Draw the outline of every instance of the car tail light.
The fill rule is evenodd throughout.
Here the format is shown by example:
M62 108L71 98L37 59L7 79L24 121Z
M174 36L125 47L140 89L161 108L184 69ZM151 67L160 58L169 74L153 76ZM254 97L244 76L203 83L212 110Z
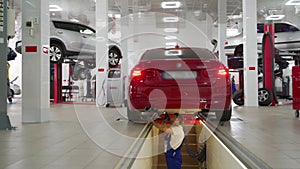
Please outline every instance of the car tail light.
M225 45L228 45L230 43L227 41L225 41Z
M139 77L140 78L152 78L157 77L157 75L156 71L152 69L145 70L141 70L138 68L136 68L132 70L131 75L133 78Z
M141 70L133 70L131 74L133 78L134 77L140 77L142 74Z
M222 75L227 76L229 75L228 69L224 68L220 67L222 68L219 68L218 73L218 75Z
M221 75L227 75L229 73L224 69L220 69L219 71L218 69L218 74Z

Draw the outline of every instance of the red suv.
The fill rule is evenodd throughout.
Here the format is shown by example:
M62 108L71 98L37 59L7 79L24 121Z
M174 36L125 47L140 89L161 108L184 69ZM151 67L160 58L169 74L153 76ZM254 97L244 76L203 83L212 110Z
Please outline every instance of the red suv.
M183 112L188 113L203 112L207 112L211 111L215 112L217 119L222 121L226 121L230 120L232 111L231 106L231 88L228 70L216 57L210 50L200 48L177 47L173 49L158 48L145 51L137 65L131 70L128 93L128 117L130 121L143 121L142 115L147 107L153 107L159 110L169 112Z

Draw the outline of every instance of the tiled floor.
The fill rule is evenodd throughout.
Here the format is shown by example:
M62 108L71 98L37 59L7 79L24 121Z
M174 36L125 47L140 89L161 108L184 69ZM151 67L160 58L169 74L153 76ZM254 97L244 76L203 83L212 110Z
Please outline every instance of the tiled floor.
M19 101L18 104L8 105L8 112L12 125L17 127L17 130L7 131L0 131L0 168L11 169L97 169L101 168L106 169L113 168L125 153L136 137L143 128L143 124L133 124L125 120L125 108L99 108L93 105L81 105L63 104L51 105L50 121L45 123L25 124L21 124L21 105ZM290 104L285 106L267 107L234 107L232 121L224 123L221 127L225 130L248 149L272 167L276 169L300 169L300 120L294 117L294 109L293 111Z
M0 168L11 169L100 169L98 168L108 169L113 168L124 155L139 133L144 126L140 124L132 124L123 118L124 115L118 113L111 108L104 109L100 109L92 105L74 105L70 104L64 105L63 104L51 105L50 122L31 124L21 124L21 103L16 104L8 105L8 113L11 123L18 129L10 131L0 131ZM119 109L122 114L124 109Z
M234 112L233 117L230 123L226 123L221 127L226 130L229 134L253 153L260 158L274 169L300 169L300 119L295 118L294 112L291 105L283 105L285 106L265 107L234 107Z

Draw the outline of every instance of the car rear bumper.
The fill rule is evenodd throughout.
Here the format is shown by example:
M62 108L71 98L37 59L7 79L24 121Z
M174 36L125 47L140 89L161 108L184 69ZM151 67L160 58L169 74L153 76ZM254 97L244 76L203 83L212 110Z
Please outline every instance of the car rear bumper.
M224 95L216 95L212 98L200 98L196 100L197 99L184 99L186 100L178 99L172 99L158 98L154 98L150 100L146 97L130 97L130 101L129 108L131 110L135 110L142 111L147 107L151 106L156 108L160 110L169 111L173 112L174 110L178 112L179 111L186 111L191 112L191 111L195 112L200 111L203 109L220 110L229 110L231 106L231 94L229 94L224 97Z

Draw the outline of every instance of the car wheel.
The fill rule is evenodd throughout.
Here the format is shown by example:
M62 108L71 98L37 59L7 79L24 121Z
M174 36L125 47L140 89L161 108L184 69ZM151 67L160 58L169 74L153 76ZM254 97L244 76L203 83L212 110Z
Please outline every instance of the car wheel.
M258 66L258 72L257 70L258 74L258 75L262 73L263 73L263 69L261 65Z
M299 110L296 110L295 113L295 117L298 118L299 118Z
M93 69L97 66L96 65L95 61L84 61L84 67L88 69Z
M60 63L64 60L65 56L64 54L64 50L62 46L56 43L52 43L51 45L50 43L50 62L55 63Z
M273 71L275 76L282 76L283 73L282 68L281 62L276 62L278 61L274 62L274 66ZM258 66L258 74L263 73L264 73L263 70L263 65L262 64Z
M258 91L258 97L259 105L262 106L268 106L272 103L273 95L271 91L269 89L265 88L260 88Z
M118 65L121 58L121 54L117 49L113 48L112 47L109 51L108 55L109 59L109 61L108 59L109 65L110 67L114 67Z
M244 105L244 90L242 89L240 89L236 91L232 96L232 98L234 103L240 106Z
M231 119L232 113L232 108L228 109L230 110L225 110L222 112L223 111L219 112L215 112L216 117L218 121L229 121Z
M85 80L87 77L87 73L86 75L85 69L80 69L78 72L78 78L81 80Z
M283 70L282 72L281 63L279 62L280 63L276 62L274 64L274 75L277 76L282 76Z

